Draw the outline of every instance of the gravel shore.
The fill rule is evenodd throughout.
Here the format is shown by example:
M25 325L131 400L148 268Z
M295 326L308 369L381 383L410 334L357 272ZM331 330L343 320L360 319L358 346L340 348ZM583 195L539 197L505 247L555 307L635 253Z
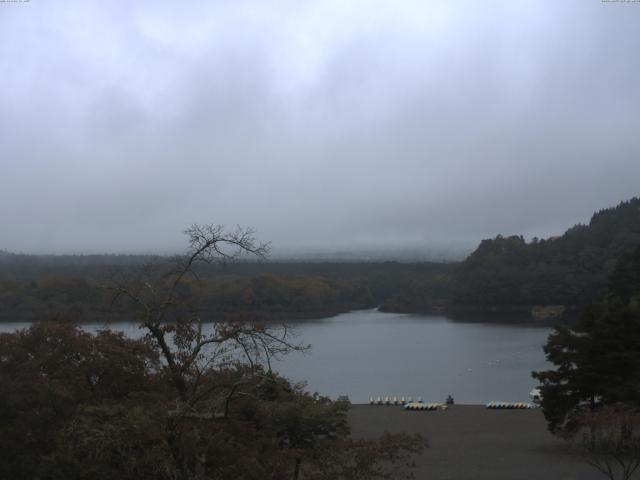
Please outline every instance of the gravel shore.
M478 405L456 405L446 411L407 411L398 406L353 405L349 413L353 436L362 438L377 436L385 432L395 433L400 432L419 433L428 439L429 448L417 459L416 479L441 480L598 480L606 478L586 463L562 441L554 438L547 430L541 410L490 410Z

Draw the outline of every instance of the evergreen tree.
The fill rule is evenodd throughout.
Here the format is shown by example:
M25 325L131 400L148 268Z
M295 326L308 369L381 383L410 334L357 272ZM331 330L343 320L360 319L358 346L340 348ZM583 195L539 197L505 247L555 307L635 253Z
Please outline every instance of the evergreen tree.
M571 328L566 326L558 327L552 332L544 349L549 361L555 365L557 369L532 373L541 383L542 405L550 430L555 433L571 433L580 425L578 420L585 410L595 410L599 405L616 404L626 404L640 407L640 307L640 246L633 253L622 257L610 278L608 295L600 303L589 306L578 325Z

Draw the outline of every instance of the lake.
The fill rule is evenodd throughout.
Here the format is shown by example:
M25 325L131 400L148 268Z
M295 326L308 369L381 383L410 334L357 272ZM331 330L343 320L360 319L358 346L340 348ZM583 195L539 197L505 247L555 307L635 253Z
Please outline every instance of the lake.
M333 397L346 393L354 403L366 403L370 396L420 396L426 401L442 401L450 393L458 403L484 403L491 400L528 401L528 392L536 385L529 372L548 368L542 349L550 330L533 324L471 323L456 321L440 316L383 313L376 310L367 310L347 313L329 318L289 322L295 329L297 342L312 345L308 353L293 353L274 363L274 369L294 381L307 381L308 390ZM114 330L121 330L131 336L140 336L140 331L134 323L117 322L109 325ZM29 325L25 323L1 323L0 331L11 331ZM104 324L87 324L83 327L89 331L103 328Z

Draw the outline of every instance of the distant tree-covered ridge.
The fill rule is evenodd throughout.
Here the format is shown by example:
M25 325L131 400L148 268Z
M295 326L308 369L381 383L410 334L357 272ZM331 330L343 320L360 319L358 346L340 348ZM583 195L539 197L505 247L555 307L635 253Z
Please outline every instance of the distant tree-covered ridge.
M184 288L199 301L200 309L208 315L243 313L260 316L262 320L324 317L351 310L376 307L390 300L399 303L415 296L422 298L420 307L429 304L437 295L439 304L446 303L449 291L442 279L451 277L455 264L426 262L417 263L381 262L366 263L304 262L254 262L223 265L205 265L198 269L198 282L185 281ZM127 319L127 310L111 304L103 287L114 272L127 276L146 264L161 266L171 260L163 257L111 256L35 256L6 254L0 261L0 321L32 320L58 313L87 321L96 320ZM433 292L430 298L423 294L425 288ZM404 311L401 304L395 311Z
M453 304L482 306L501 305L529 306L542 304L585 305L605 291L608 275L612 273L618 259L640 244L640 198L633 198L614 207L598 211L592 217L588 225L576 225L560 236L526 242L522 236L498 237L482 241L479 246L457 269L453 286Z
M463 262L440 263L436 262L239 262L231 264L202 266L197 273L202 282L184 285L200 300L202 310L209 314L232 313L255 313L266 319L323 317L355 309L379 307L382 311L428 313L493 310L500 309L510 314L516 311L528 312L535 306L563 306L569 308L588 304L604 292L607 278L619 258L640 244L640 198L633 198L614 207L596 212L588 225L576 225L560 236L526 242L522 236L502 236L482 241L476 250ZM125 311L109 310L109 303L100 287L116 272L136 272L141 266L171 261L166 257L135 255L32 255L14 254L0 250L0 320L30 320L58 312L87 320L114 316Z

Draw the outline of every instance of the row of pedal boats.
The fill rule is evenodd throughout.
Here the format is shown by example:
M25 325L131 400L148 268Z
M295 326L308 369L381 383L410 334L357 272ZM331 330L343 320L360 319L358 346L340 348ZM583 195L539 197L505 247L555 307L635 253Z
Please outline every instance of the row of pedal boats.
M424 403L419 396L415 401L410 397L370 397L368 402L372 405L397 405L402 406L408 410L422 410L426 411L441 410L445 410L450 406L445 403L437 402ZM489 401L485 406L488 409L511 409L523 410L537 408L539 406L534 403L524 402Z
M423 402L422 398L418 397L414 400L411 396L407 397L387 396L382 397L380 396L375 397L371 396L369 399L369 405L399 405L408 410L446 410L448 406L453 405L453 398L449 396L446 403L435 402L429 403ZM542 400L542 396L539 388L533 388L529 394L532 402L522 402L490 401L485 405L487 409L516 409L521 410L538 408Z
M422 398L418 396L415 402L411 396L407 397L392 397L388 396L382 397L381 396L375 397L371 396L369 399L369 404L374 405L405 405L409 403L422 403Z

